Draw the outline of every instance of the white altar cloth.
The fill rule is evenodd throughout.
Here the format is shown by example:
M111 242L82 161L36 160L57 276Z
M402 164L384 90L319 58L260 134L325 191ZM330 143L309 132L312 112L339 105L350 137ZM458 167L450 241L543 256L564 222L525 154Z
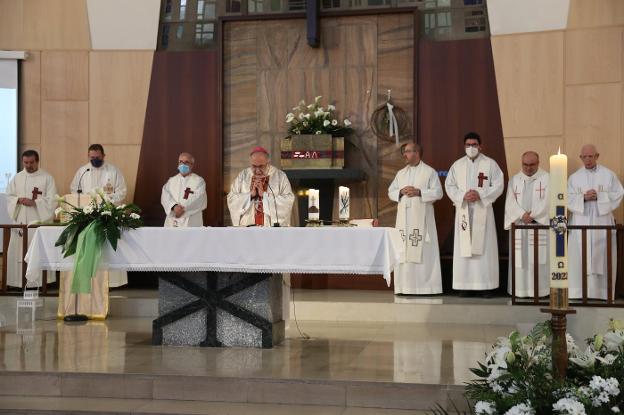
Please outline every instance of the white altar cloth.
M146 227L124 232L115 252L106 242L99 269L135 271L206 271L262 273L365 274L382 274L390 286L391 273L399 261L403 247L400 234L395 228L322 227L318 228L275 228L261 227L239 228L167 228ZM41 227L36 230L25 259L28 264L26 277L29 281L38 279L41 270L71 271L74 257L63 258L60 247L53 246L63 229L62 227Z

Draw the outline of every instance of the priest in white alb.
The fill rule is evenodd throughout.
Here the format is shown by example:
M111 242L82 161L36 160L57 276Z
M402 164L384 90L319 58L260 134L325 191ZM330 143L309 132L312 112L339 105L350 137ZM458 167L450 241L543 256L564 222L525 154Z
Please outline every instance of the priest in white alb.
M240 172L231 185L227 200L233 226L276 226L289 226L292 208L295 198L292 192L290 183L285 173L270 164L270 159L267 150L260 146L256 146L250 153L250 162L251 166Z
M397 173L388 190L388 195L390 199L398 203L396 225L401 234L405 249L400 262L394 273L394 294L435 294L442 293L442 286L438 239L434 214L433 203L442 198L443 192L437 172L431 167L422 161L422 147L416 143L407 143L402 148L402 153L407 165Z
M22 161L23 169L12 178L6 190L8 215L18 224L30 224L34 222L43 222L53 220L57 206L56 195L56 187L54 179L49 173L39 167L39 154L33 150L27 150L22 153ZM22 288L23 244L23 231L18 229L12 229L8 252L7 265L7 285ZM47 282L55 282L55 273L49 272ZM34 228L28 232L29 242L34 233Z
M161 195L161 203L166 215L164 227L199 227L203 226L203 219L202 212L207 206L206 185L204 179L192 171L194 166L195 160L193 156L189 153L184 152L179 155L177 168L179 173L169 179L163 187Z
M110 201L116 205L122 205L127 195L127 187L122 171L115 166L105 161L106 156L102 144L91 144L88 149L88 163L80 167L75 174L70 186L71 193L80 196L80 205L84 206L91 201L90 193L100 189ZM108 293L108 287L117 287L127 284L127 271L107 271L99 271L92 280L91 294L79 294L78 299L78 313L86 315L93 319L103 319L107 317L109 304ZM71 294L72 273L62 273L59 288L59 299L57 317L62 317L76 313L75 294Z
M522 170L511 178L508 185L505 207L504 229L509 230L512 224L521 225L549 225L549 174L539 167L539 155L533 151L527 151L521 156ZM515 237L515 297L534 297L534 266L535 262L534 251L534 230L522 229L515 231L515 235L510 234L510 238ZM548 230L538 230L538 296L546 296L549 292L549 254L548 245L549 237ZM510 254L508 285L508 293L512 295L512 266Z
M599 155L595 146L590 144L582 146L580 157L584 165L568 178L568 209L571 214L570 225L614 225L613 211L618 208L624 195L624 189L615 173L597 162ZM588 230L587 235L587 298L606 300L608 292L607 261L607 247L606 230ZM570 230L568 242L569 258L569 298L582 298L582 251L581 230ZM616 278L616 236L613 230L612 234L612 281L611 292L613 292Z
M495 161L481 153L481 138L477 133L471 132L464 136L465 156L456 161L449 170L445 183L446 192L455 206L455 220L453 274L453 289L462 291L461 295L467 295L476 290L483 291L483 296L490 297L493 290L499 287L499 261L495 220L492 205L504 191L504 178L503 173Z

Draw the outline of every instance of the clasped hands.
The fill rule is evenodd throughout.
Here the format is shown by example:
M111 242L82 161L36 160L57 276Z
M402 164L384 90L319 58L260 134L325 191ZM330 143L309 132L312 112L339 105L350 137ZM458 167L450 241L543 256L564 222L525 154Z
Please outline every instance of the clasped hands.
M176 204L173 209L174 214L176 218L180 218L185 212L185 207L181 205L177 204Z
M31 207L36 205L35 201L31 199L27 198L18 198L18 199L17 203L22 205Z
M475 202L480 200L480 194L475 190L469 190L469 191L465 193L464 198L465 201L470 202Z
M410 197L421 196L421 192L420 189L418 189L412 186L406 186L400 190L400 194L406 196Z
M592 189L591 189L584 193L584 200L587 201L596 201L598 198L598 193L596 190Z
M250 191L252 199L258 196L258 197L262 198L264 193L264 188L265 176L254 176L252 179L251 187Z

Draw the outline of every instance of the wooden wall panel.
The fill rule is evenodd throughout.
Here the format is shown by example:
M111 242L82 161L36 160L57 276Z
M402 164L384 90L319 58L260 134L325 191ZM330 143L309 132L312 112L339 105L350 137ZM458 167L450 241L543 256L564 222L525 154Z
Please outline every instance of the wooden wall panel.
M55 179L59 194L69 193L69 185L78 167L87 162L88 134L88 102L53 101L55 102L44 102L42 106L42 126L41 149L42 167L50 172Z
M378 107L385 104L388 90L391 90L393 104L403 109L410 120L411 127L401 139L401 143L415 139L413 132L414 122L413 118L414 110L414 68L417 58L414 46L415 31L419 30L415 26L415 16L411 14L378 16L377 98L376 99ZM378 218L381 226L394 226L396 218L396 212L397 204L387 197L387 190L398 170L404 167L404 161L397 146L394 142L378 141L377 146L379 173L377 177L378 195Z
M131 144L138 145L142 142L144 124L152 66L153 52L149 51L99 51L90 53L90 73L89 77L90 93L90 143L126 145Z
M20 50L24 49L23 29L23 6L24 0L0 0L0 10L2 11L0 14L0 49L11 50Z
M20 128L21 142L32 144L41 142L41 53L37 51L29 52L29 58L20 62L21 67L20 80L21 84L20 95Z
M564 35L562 31L541 33L494 37L491 40L496 72L496 80L501 111L503 130L505 137L517 137L561 135L563 131L563 117Z
M621 159L622 149L621 139L622 135L621 119L622 109L621 96L622 98L621 84L604 84L566 87L566 151L569 156L569 171L574 171L582 165L578 157L582 145L588 143L595 144L601 154L600 162L617 173L621 177L623 172Z
M87 50L91 48L86 0L23 0L23 44L25 49L48 50Z
M611 27L605 28L567 31L565 35L565 56L566 60L565 81L567 85L578 84L617 82L621 81L622 63L622 27Z
M168 178L176 174L177 158L180 152L189 151L196 157L195 172L206 180L207 188L208 206L204 213L204 224L214 226L223 225L223 173L222 144L219 132L219 105L217 93L218 85L218 56L216 51L195 51L191 52L155 52L140 156L134 201L144 210L144 219L148 225L162 226L165 216L160 201L162 187Z
M42 100L56 100L63 101L67 100L80 101L87 101L89 98L89 54L85 51L45 51L41 53Z
M333 104L339 109L338 118L351 117L357 132L352 138L351 151L347 150L347 163L364 169L371 179L367 183L352 186L352 214L356 217L370 217L376 215L377 168L376 141L367 129L370 116L376 107L377 75L377 16L357 18L329 18L323 20L323 43L320 49L310 48L306 43L305 21L301 19L257 22L226 22L224 30L223 60L224 64L224 133L225 191L229 190L230 182L241 169L248 166L248 151L254 144L261 143L271 152L274 164L279 167L279 140L287 134L285 116L302 99L310 102L318 95L323 96L323 105ZM298 221L295 214L292 221Z
M540 157L540 167L548 172L549 168L549 156L556 154L560 147L562 152L566 152L567 150L562 136L554 136L550 137L523 137L519 138L509 137L505 137L505 151L509 177L510 177L521 171L521 155L527 151L536 151Z
M124 175L127 185L128 191L126 199L126 202L130 202L134 200L135 187L137 178L137 174L140 158L141 145L105 145L106 160L117 167L120 168Z
M505 153L491 47L489 39L442 42L420 41L418 98L419 120L418 137L426 150L424 160L438 171L448 171L453 162L464 155L463 136L467 131L476 131L482 136L484 154L496 160L503 172L507 171ZM435 204L436 221L441 255L453 255L453 238L454 208L450 200L446 197ZM504 208L504 198L502 197L494 204L499 242L499 250L502 255L508 251L507 242L502 227ZM505 272L501 268L501 276L505 276Z
M611 26L624 24L624 3L620 0L599 0L595 1L579 0L571 0L570 4L568 20L568 29Z

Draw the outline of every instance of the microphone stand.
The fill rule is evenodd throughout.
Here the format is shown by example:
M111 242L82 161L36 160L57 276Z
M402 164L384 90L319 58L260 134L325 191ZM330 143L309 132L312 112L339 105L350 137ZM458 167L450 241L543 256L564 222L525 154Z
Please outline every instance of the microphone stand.
M83 314L78 314L78 305L79 293L75 293L74 315L67 315L63 318L64 322L71 323L83 323L88 321L88 316ZM79 179L78 185L78 189L75 191L78 195L78 207L81 207L81 195L83 192L81 185L81 181L83 177L91 168L87 168L82 174Z
M273 196L274 208L276 216L276 222L275 222L271 225L274 227L280 227L279 218L276 203L276 198L274 193L273 190L270 185L270 181L268 179L267 183L268 187L270 190Z

